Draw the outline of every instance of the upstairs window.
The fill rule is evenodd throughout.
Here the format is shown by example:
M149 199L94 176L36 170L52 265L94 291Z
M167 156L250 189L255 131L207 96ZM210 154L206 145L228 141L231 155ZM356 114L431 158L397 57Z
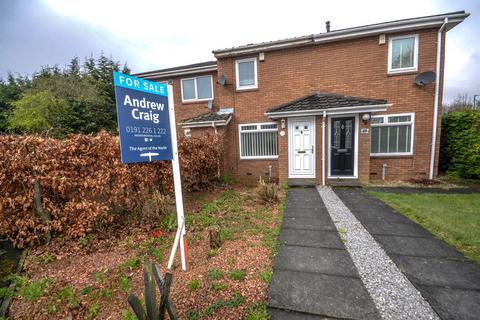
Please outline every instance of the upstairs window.
M277 123L256 123L254 124L243 124L239 125L240 153L240 159L270 159L278 157L278 143L277 139L278 133Z
M187 102L192 101L196 101L209 100L213 99L213 88L212 75L202 76L193 78L183 79L181 80L182 94L182 101Z
M413 138L414 116L413 112L406 114L374 116L373 115L371 125L371 155L411 155L413 146Z
M254 89L258 87L257 78L257 63L256 58L252 58L248 59L236 60L236 86L237 90Z
M418 35L410 35L406 36L393 37L389 38L389 51L388 72L391 73L406 72L413 71L417 71L418 63Z

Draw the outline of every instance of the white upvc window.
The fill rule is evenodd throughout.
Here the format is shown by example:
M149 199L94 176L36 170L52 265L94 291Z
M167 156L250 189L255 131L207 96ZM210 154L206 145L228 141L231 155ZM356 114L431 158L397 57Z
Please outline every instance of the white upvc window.
M389 38L388 56L388 73L397 73L406 72L417 71L418 67L418 56L419 38L418 34L414 34L416 35L411 35L392 37Z
M254 89L258 88L257 66L257 62L256 58L250 58L246 59L236 60L235 64L236 74L236 90L243 90Z
M372 116L371 129L371 156L377 156L404 155L413 155L414 127L414 113L405 113L403 114L392 114L377 116Z
M274 159L278 158L278 130L277 123L252 123L248 124L239 124L239 135L240 159Z
M211 75L205 75L207 76L202 76L190 78L181 79L182 102L200 101L213 100L213 81Z

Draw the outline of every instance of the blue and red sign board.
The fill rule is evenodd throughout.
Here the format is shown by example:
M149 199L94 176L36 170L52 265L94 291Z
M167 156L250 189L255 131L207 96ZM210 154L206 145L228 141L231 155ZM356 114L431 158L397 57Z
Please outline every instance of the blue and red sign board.
M122 163L130 163L147 162L159 160L172 160L173 156L169 112L168 90L166 84L153 82L117 72L114 72L114 79L118 124L120 137L121 157Z

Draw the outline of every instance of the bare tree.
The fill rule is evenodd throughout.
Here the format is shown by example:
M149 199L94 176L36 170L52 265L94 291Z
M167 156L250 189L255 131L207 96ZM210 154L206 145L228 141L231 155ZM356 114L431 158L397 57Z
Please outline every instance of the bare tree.
M452 102L448 103L443 106L444 111L461 110L467 109L471 109L474 107L473 104L473 98L468 95L467 93L462 93L464 94L457 94L457 95Z

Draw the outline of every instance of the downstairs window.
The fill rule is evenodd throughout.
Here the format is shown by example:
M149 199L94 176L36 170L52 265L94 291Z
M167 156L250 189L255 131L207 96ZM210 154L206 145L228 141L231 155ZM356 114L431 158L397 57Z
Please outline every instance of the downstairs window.
M278 143L277 139L278 133L277 123L259 123L257 124L243 124L239 125L239 131L240 159L270 159L278 157Z
M413 112L408 114L386 115L372 117L371 132L371 155L411 155L413 147L413 138L414 116Z

